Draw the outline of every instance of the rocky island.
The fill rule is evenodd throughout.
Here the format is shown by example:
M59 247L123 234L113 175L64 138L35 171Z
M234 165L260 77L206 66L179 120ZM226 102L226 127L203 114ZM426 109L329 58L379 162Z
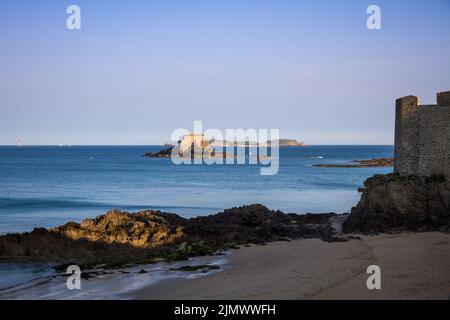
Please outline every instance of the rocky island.
M301 147L305 146L305 143L303 141L299 141L295 139L280 139L276 140L272 140L267 144L271 145L275 143L279 145L279 147Z
M170 158L173 150L174 148L174 146L169 146L157 152L149 152L144 154L145 157L156 158Z
M353 163L345 164L318 164L312 165L315 167L338 168L358 168L379 167L392 167L394 164L394 159L392 158L379 158L379 159L357 160L353 160Z
M215 140L206 138L203 134L189 134L182 137L182 139L175 145L165 144L163 149L157 152L151 152L145 153L144 157L157 158L170 158L173 152L181 157L191 154L191 157L206 157L204 156L213 157L227 157L227 153L220 153L216 152L215 148L236 147L263 146L267 147L277 143L279 147L305 146L303 142L299 142L294 139L284 139L272 140L264 143L250 142L252 141L243 142L237 141ZM195 154L194 149L200 150L199 154Z

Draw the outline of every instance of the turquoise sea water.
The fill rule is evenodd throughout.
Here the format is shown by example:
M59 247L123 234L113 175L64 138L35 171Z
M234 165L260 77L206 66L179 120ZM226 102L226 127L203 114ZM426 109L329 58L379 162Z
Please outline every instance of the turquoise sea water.
M230 207L256 203L261 203L273 209L297 213L316 212L347 212L359 200L357 190L365 179L373 174L390 172L393 168L324 168L311 166L320 163L346 163L353 160L393 156L393 146L318 146L280 148L280 168L278 174L273 176L260 176L260 166L250 165L188 165L176 166L168 159L147 158L142 155L146 152L160 150L162 146L84 146L62 147L29 147L1 146L0 151L0 233L29 231L37 226L50 227L99 215L113 208L134 211L145 209L158 209L188 217L211 214Z

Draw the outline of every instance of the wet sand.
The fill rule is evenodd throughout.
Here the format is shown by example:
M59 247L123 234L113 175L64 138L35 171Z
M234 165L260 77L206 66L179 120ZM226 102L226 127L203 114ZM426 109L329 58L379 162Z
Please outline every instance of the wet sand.
M255 246L233 250L233 254L229 257L230 263L222 272L196 279L178 279L166 280L129 293L127 298L136 299L450 299L450 234L433 233L416 233L388 234L368 237L364 236L359 240L351 240L347 242L326 243L316 239L297 240L289 242L277 242L262 246ZM366 285L367 277L366 270L369 265L378 265L381 269L381 290L369 290Z

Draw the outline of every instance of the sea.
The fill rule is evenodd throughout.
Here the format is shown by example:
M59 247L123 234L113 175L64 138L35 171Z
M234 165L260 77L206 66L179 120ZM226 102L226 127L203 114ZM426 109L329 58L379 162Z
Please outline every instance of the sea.
M280 148L279 169L278 174L266 176L260 174L262 165L239 164L229 165L176 165L169 159L144 157L145 153L161 150L163 146L41 146L24 147L0 146L0 234L31 231L35 227L54 227L70 221L81 222L84 218L95 217L112 209L118 209L133 212L146 209L175 213L187 218L217 213L227 208L257 203L288 213L300 213L347 212L357 203L359 196L357 189L362 186L364 180L375 174L384 174L392 171L391 167L359 168L333 168L315 167L314 164L346 164L355 160L388 157L393 157L393 146L313 146Z
M297 214L334 212L339 213L349 212L359 199L358 189L369 176L392 172L392 167L354 168L338 168L318 167L314 164L347 164L355 160L389 157L393 157L393 146L362 145L358 146L324 146L280 147L278 174L261 176L261 165L240 164L226 165L190 164L176 165L170 159L145 157L144 153L159 151L164 146L0 146L0 234L27 232L36 227L55 227L71 221L77 222L100 215L112 209L117 209L133 212L150 209L179 214L187 218L212 214L237 206L260 203L274 210ZM32 279L43 279L50 273L48 266L0 264L0 290L14 287Z

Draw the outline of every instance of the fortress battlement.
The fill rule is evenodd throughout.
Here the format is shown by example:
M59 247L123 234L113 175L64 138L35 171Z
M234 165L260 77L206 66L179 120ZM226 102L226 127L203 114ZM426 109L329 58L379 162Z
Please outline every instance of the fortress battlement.
M415 174L422 175L443 174L450 178L450 91L437 93L437 105L420 105L418 97L410 95L396 100L395 141L395 151L394 170L401 175Z

